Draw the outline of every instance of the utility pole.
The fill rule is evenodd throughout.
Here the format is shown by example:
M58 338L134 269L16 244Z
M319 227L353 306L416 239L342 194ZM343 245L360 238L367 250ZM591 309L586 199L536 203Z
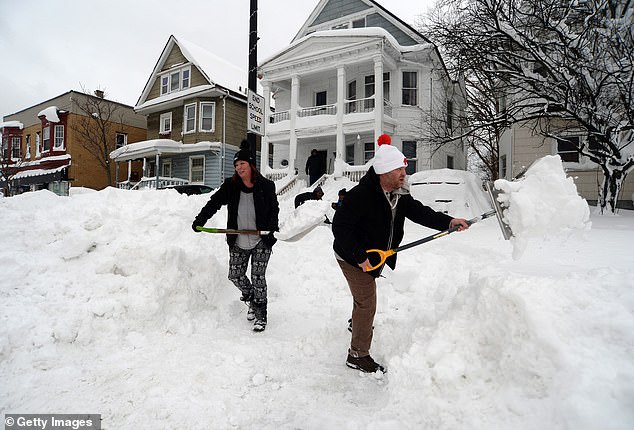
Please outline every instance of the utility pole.
M258 39L257 32L257 0L250 0L249 44L248 76L248 89L257 94L257 43ZM250 150L255 157L256 155L256 137L255 133L247 132L247 140Z

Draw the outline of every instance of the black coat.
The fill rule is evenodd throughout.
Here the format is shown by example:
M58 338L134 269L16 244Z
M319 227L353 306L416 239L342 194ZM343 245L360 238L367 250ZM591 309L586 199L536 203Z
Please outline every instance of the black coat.
M443 230L449 228L452 217L440 212L435 211L414 198L409 194L400 195L396 208L396 212L393 225L390 205L384 194L379 181L379 177L372 167L356 186L347 193L341 205L335 214L332 226L334 237L333 247L335 252L348 263L356 267L368 258L373 266L379 262L379 256L375 253L367 254L365 250L372 249L388 250L400 246L404 233L403 229L405 218L424 226L438 230ZM396 254L389 257L386 262L393 270L396 265ZM382 270L382 266L368 273L378 278Z
M228 178L212 196L194 220L194 225L204 226L207 220L211 218L223 205L227 205L228 212L227 221L227 229L238 229L238 208L241 190L244 186L241 178ZM258 174L253 189L253 196L256 218L256 230L279 231L278 221L279 209L275 187L273 182ZM269 247L273 246L277 240L272 233L262 237L262 241ZM228 246L233 246L237 239L237 235L227 235Z

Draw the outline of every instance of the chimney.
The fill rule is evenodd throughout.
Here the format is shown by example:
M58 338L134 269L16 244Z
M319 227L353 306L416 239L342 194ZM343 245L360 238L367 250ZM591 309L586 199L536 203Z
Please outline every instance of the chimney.
M95 90L94 92L95 96L96 96L103 99L104 97L104 91L102 90Z

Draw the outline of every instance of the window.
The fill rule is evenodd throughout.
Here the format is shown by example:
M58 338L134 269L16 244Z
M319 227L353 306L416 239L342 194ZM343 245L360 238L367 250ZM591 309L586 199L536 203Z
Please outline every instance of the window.
M51 127L47 126L43 129L43 147L42 152L49 152L51 148L50 143L50 128Z
M375 93L375 89L374 84L375 82L374 75L365 76L364 83L364 97L367 98L372 97ZM364 110L369 111L375 107L375 100L364 100Z
M352 27L355 28L362 28L366 27L366 21L364 16L363 18L355 20L352 21Z
M116 149L120 148L126 145L127 145L127 134L125 133L116 133Z
M177 72L172 72L170 75L170 92L174 92L179 90L180 88L180 71L175 71Z
M364 163L366 163L374 157L375 152L374 143L372 142L366 142L368 143L364 143Z
M355 101L357 96L356 95L356 80L352 80L354 81L349 82L347 86L347 100L351 101ZM356 102L350 102L352 103L347 103L346 108L346 113L350 113L355 112L357 111L357 107Z
M195 131L196 117L196 104L190 104L185 106L184 111L184 133L190 133Z
M191 67L187 66L171 71L160 76L160 94L162 95L190 88L191 82Z
M323 106L327 104L327 92L325 91L315 92L315 106Z
M347 22L345 23L339 24L331 27L331 29L335 30L338 29L345 29L349 28L349 23Z
M20 158L21 153L20 148L21 138L18 136L14 136L13 138L12 136L11 149L11 158L15 160L21 159Z
M194 157L190 157L190 170L189 181L192 183L204 183L204 156L196 156Z
M354 146L353 144L351 145L346 145L346 149L345 158L346 163L350 164L354 164Z
M161 177L167 177L169 178L172 177L172 161L170 160L163 160L162 165Z
M190 69L184 69L182 72L182 89L186 89L190 87Z
M54 149L63 149L64 147L64 126L62 125L55 125L54 130L55 135L54 138Z
M417 161L417 143L414 139L413 141L402 141L403 153L407 159L408 165L406 168L406 172L409 176L417 171L416 167Z
M41 137L40 132L36 132L36 140L35 144L36 148L36 158L39 158L41 154Z
M402 95L402 104L405 105L413 106L417 105L417 72L403 72Z
M500 159L500 178L506 178L507 174L507 157L506 155L502 155Z
M572 162L579 163L579 154L578 149L580 146L581 140L579 136L568 136L568 137L557 139L557 153L561 156L562 161L567 162Z
M3 161L9 159L9 151L8 136L7 138L6 136L2 138L2 152L0 157Z
M200 123L199 130L205 132L213 132L215 128L215 103L211 102L200 102Z
M173 113L169 112L168 113L164 113L160 115L160 126L159 124L160 129L159 133L164 134L171 132L172 128L172 114Z
M448 129L450 133L453 129L453 102L451 101L447 101L447 119L446 117L447 125L447 129Z
M447 156L447 168L449 169L453 169L454 167L454 156L448 155Z
M26 152L25 157L26 159L30 159L31 157L30 149L31 141L31 135L26 135L26 142L25 140Z
M390 72L387 72L383 73L383 99L389 101L390 99Z

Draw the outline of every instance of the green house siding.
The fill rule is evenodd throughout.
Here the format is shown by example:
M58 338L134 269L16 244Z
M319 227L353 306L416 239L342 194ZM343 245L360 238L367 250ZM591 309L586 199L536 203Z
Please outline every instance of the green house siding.
M330 0L325 6L320 13L310 25L311 26L317 25L349 15L357 13L370 8L367 4L359 0Z
M418 42L405 33L397 27L391 22L378 14L374 13L366 16L366 27L379 27L384 29L390 33L398 42L400 44L404 46L416 45Z

